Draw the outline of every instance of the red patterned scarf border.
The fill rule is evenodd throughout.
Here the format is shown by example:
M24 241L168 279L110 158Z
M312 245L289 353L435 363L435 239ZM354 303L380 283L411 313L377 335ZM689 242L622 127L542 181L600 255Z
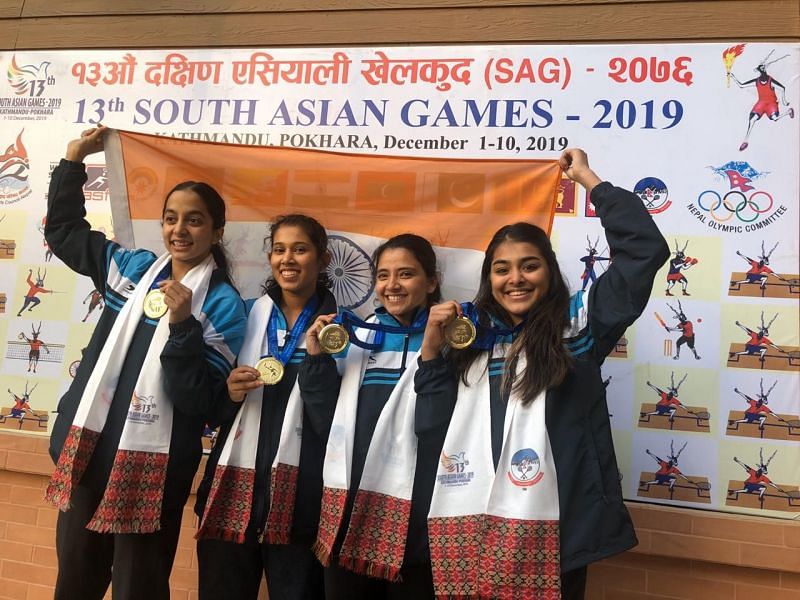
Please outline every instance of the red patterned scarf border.
M270 508L264 532L264 538L267 543L276 544L289 544L293 520L299 470L298 467L278 462L278 465L272 468L270 486Z
M116 454L104 495L87 529L101 533L125 534L130 533L151 533L160 529L160 519L168 458L168 454L128 450L118 450Z
M217 465L209 495L199 529L195 535L196 539L207 538L240 543L244 543L246 530L249 523L255 477L255 470L227 465Z
M428 519L428 530L434 587L437 596L454 597L476 596L477 592L477 584L476 580L481 550L483 515L465 515L457 517L437 517Z
M316 556L323 566L330 566L331 556L340 526L347 498L347 489L324 487L321 504L321 512L317 538L312 548Z
M411 501L388 495L366 490L358 490L354 502L348 530L339 557L339 564L354 572L391 581L399 581L405 549L411 505Z
M54 472L50 480L45 493L45 499L61 510L67 510L70 506L70 499L74 486L79 483L87 467L100 435L98 432L72 425L69 430L63 446Z
M488 515L467 515L458 517L441 517L428 519L428 525L435 594L446 597L473 596L503 600L560 600L560 554L558 522L511 519Z

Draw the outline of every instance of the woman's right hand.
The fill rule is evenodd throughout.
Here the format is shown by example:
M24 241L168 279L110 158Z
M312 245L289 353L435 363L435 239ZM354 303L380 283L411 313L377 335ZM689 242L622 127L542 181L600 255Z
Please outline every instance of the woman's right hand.
M319 341L319 334L322 328L331 323L336 316L336 312L331 314L320 315L307 330L306 337L306 351L308 355L315 356L319 356L322 352L322 351Z
M445 332L446 326L457 317L462 315L462 309L460 304L454 301L448 301L432 306L429 311L429 314L421 348L420 355L423 361L433 360L438 356L446 343Z
M86 156L95 153L100 152L104 150L104 137L107 127L99 125L95 128L86 130L82 132L80 137L69 142L67 148L65 159L75 162L83 162Z
M263 386L264 384L260 378L260 374L255 368L248 366L239 366L232 370L227 380L227 384L228 394L231 400L236 403L241 403L248 392Z

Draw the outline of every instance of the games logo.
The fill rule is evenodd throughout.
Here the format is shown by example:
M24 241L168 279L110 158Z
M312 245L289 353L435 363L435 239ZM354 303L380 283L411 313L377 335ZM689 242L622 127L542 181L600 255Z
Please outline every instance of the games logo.
M8 146L0 156L0 204L9 204L17 202L27 197L32 193L28 180L30 166L26 149L22 140L23 129L17 136L16 141Z
M514 453L511 459L511 467L507 472L509 480L515 485L523 488L533 486L543 478L544 474L541 468L541 462L537 453L532 449L526 448L518 450Z
M632 191L639 197L650 214L657 214L663 212L669 208L672 202L669 199L669 193L666 184L658 178L654 177L645 177L637 182Z
M465 470L469 463L465 456L465 450L454 454L449 455L442 452L440 458L440 463L445 472L437 475L437 479L440 484L449 487L458 487L466 485L470 483L474 476L474 472Z
M61 98L50 98L45 95L48 88L56 83L55 77L48 72L51 65L50 61L28 64L19 64L14 55L6 71L6 76L12 95L8 96L0 96L0 115L7 120L42 120L52 116L61 106Z

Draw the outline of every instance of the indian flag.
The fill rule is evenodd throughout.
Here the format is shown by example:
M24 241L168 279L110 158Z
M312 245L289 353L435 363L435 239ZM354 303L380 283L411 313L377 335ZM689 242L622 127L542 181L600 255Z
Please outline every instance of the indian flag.
M483 251L494 232L505 224L525 220L551 231L561 173L555 160L487 160L381 156L202 142L113 130L108 133L105 144L115 238L123 245L163 251L159 225L166 193L176 184L185 180L206 181L220 192L227 204L226 246L234 261L236 283L245 297L258 296L269 269L266 255L269 222L278 215L300 212L317 218L329 231L332 259L329 270L339 305L367 315L373 308L371 253L385 238L409 231L428 238L437 250L445 297L461 300L471 299L477 287Z

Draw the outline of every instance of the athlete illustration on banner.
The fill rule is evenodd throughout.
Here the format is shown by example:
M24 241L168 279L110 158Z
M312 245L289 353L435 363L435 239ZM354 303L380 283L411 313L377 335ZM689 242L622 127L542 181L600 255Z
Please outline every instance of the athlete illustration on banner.
M689 375L685 373L676 386L674 378L675 372L670 373L670 384L665 390L647 381L646 384L658 395L659 399L656 404L642 403L640 411L640 417L638 423L640 427L672 430L709 432L710 412L704 407L689 406L682 403L678 396L679 389Z
M35 283L32 278L32 269L28 270L27 282L29 289L24 298L24 302L17 315L19 317L26 308L30 313L36 306L40 304L41 299L37 298L37 294L47 294L54 293L53 290L50 290L43 287L45 283L46 271L42 275L41 270L37 269L37 275Z
M776 122L786 116L794 119L794 110L786 99L786 89L784 85L770 75L767 70L768 67L789 56L788 54L771 60L774 49L754 68L758 76L743 82L738 79L731 69L735 58L731 59L730 66L726 64L728 80L733 79L739 88L755 87L757 99L749 114L746 135L739 147L740 152L749 147L749 138L755 124L765 115L772 121ZM780 88L781 102L787 109L785 113L781 114L776 89Z
M39 411L31 409L30 398L34 391L38 387L38 383L34 384L29 390L29 382L25 381L25 390L21 395L17 395L11 388L7 389L13 402L13 406L9 407L4 407L0 412L0 427L8 429L19 430L46 432L49 415L46 411Z
M756 508L778 510L800 511L800 491L797 487L773 482L768 476L768 467L779 451L775 450L765 462L763 455L763 447L759 451L759 460L755 468L733 456L733 461L747 473L747 478L742 481L730 480L727 492L726 505L736 505ZM772 493L769 488L775 489Z
M667 285L665 293L668 296L674 296L671 292L676 283L680 283L681 287L681 291L684 296L690 296L688 289L688 280L684 272L699 262L697 258L688 257L685 253L689 243L688 239L681 249L676 238L675 241L675 250L673 258L669 262L669 269L666 277Z
M732 344L729 353L727 366L732 367L786 370L800 370L800 350L795 347L786 349L775 344L769 337L769 329L778 317L777 312L769 322L765 324L764 311L761 311L761 325L755 330L736 320L735 325L744 331L750 338L743 344ZM773 349L776 353L770 353L769 349Z
M102 311L104 303L102 295L98 290L94 289L85 297L82 303L84 306L88 300L89 302L88 309L86 315L83 317L82 322L86 322L86 321L94 310L99 306Z
M40 224L37 228L42 236L42 243L44 250L44 260L46 263L50 261L53 255L53 253L44 235L47 220L46 216L43 216Z
M654 472L642 472L637 492L637 496L697 502L710 503L710 485L707 478L694 476L688 477L678 467L678 459L686 447L688 442L684 443L676 453L674 449L674 441L670 440L670 452L665 460L648 449L644 450L658 465L658 470ZM681 481L679 486L679 477Z
M32 337L28 338L24 332L20 332L18 338L25 341L30 346L28 357L28 372L36 373L36 369L40 358L40 352L43 347L48 354L51 352L48 346L44 341L39 339L41 331L42 324L40 320L38 329L35 328L31 322Z
M708 432L710 415L706 407L697 407L684 405L678 397L679 389L689 375L685 373L676 386L673 371L670 376L670 385L665 390L653 384L649 380L645 383L658 395L659 399L656 404L642 403L640 411L640 415L638 423L640 427L687 431L695 431Z
M585 290L590 280L593 284L597 278L595 270L596 263L603 261L611 261L611 258L598 255L597 246L599 243L599 236L593 244L587 234L587 249L588 254L580 258L580 262L584 263L584 270L580 277L582 281L582 290Z
M776 242L768 252L765 249L765 242L761 241L761 253L755 259L737 250L736 254L751 266L746 273L733 273L731 277L729 295L760 297L771 297L788 298L800 296L800 278L796 275L783 275L775 272L770 266L770 258L780 242ZM779 281L770 281L770 276ZM751 291L754 287L758 291Z
M675 351L674 360L678 360L680 357L681 346L686 344L694 356L697 361L701 359L695 347L695 340L694 325L687 317L683 310L680 300L678 300L678 309L675 309L671 304L666 303L667 307L672 311L673 315L677 322L676 327L669 327L658 312L654 313L656 319L667 332L681 332L675 343ZM664 354L667 356L671 355L672 345L672 340L667 339L664 345ZM696 322L701 323L703 318L698 318Z
M11 396L14 402L14 406L11 409L8 417L19 420L19 427L21 430L25 415L32 412L29 401L31 395L38 385L39 384L35 384L29 391L27 381L25 385L25 390L21 396L17 396L9 387L8 392Z
M727 426L726 434L750 437L787 440L792 439L800 441L800 419L795 415L782 415L775 412L768 406L769 396L777 384L777 379L765 393L764 388L764 381L761 377L759 391L753 398L737 388L733 390L747 403L748 407L745 411L730 411Z

